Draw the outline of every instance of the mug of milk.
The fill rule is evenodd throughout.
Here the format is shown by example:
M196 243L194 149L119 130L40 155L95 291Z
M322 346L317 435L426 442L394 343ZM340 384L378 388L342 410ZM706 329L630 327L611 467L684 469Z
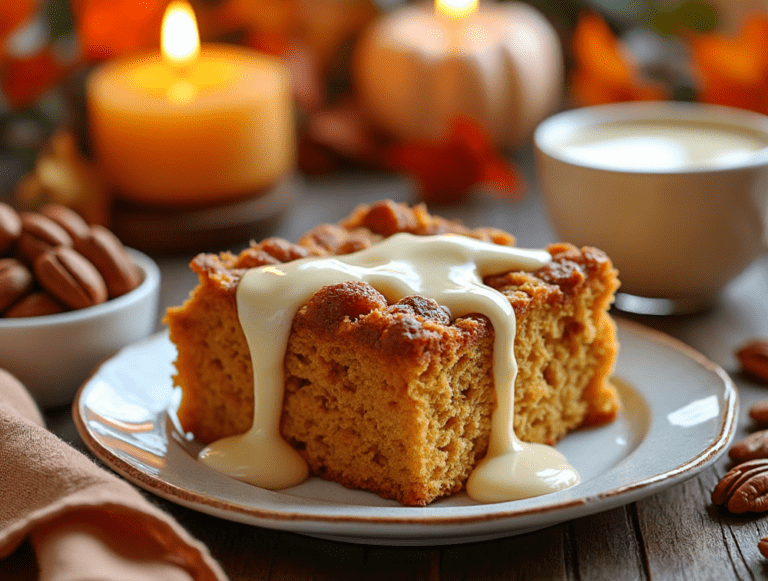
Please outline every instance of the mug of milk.
M539 125L534 136L537 178L547 212L560 239L581 246L595 246L605 251L618 269L622 283L616 306L628 311L659 314L694 312L712 306L726 284L744 270L764 250L768 225L768 117L740 109L703 104L671 102L632 102L568 110L550 117Z

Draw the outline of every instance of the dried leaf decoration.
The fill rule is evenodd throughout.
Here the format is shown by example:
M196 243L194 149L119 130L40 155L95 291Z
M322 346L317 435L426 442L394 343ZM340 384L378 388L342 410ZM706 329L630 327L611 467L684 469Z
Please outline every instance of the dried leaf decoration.
M630 56L603 18L595 12L587 11L580 15L571 40L571 46L574 64L570 79L572 96L576 104L584 106L624 101L657 100L669 98L667 92L662 86L644 79L633 63Z
M718 33L694 35L689 40L693 67L701 84L698 99L703 102L733 106L768 114L768 15L755 15L747 21L738 36L731 37Z
M46 90L62 80L70 72L70 66L57 59L50 47L46 47L41 51L30 56L11 59L7 60L4 67L1 81L3 93L10 107L17 110L22 109L30 105Z
M392 169L411 175L416 181L420 197L428 203L443 204L455 203L465 198L475 185L485 185L508 197L517 197L522 191L524 182L518 171L496 151L486 133L477 123L465 118L454 120L445 139L433 141L425 140L393 145L386 154L386 160Z
M78 148L75 137L70 131L60 130L53 134L36 159L33 171L24 176L14 187L14 201L17 208L32 211L48 203L58 203L74 209L84 217L87 222L108 225L109 219L110 198L107 185L97 165L82 155Z
M139 50L159 47L162 16L169 0L71 0L70 5L76 22L83 58L89 61L96 61L126 54Z
M72 69L74 57L61 53L55 39L51 39L51 31L42 14L40 3L33 0L0 1L0 89L10 109L17 110L31 106L38 97L65 78ZM9 40L15 34L15 39Z
M10 1L0 2L0 41L4 41L7 36L32 17L37 7L37 2L34 0L14 0Z

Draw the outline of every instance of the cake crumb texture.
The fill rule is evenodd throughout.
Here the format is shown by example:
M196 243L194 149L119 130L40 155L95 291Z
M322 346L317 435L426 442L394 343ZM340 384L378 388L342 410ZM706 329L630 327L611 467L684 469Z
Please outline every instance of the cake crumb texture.
M496 403L492 369L494 328L481 314L452 319L447 311L431 299L412 295L390 305L382 294L366 283L350 282L321 288L295 315L285 358L285 391L281 421L282 436L306 459L313 474L414 506L421 506L462 489L472 469L486 452L493 409ZM183 306L170 308L165 319L178 352L174 381L184 392L178 413L181 425L203 443L248 431L253 419L253 374L247 344L237 316L236 285L248 268L314 256L339 255L361 250L398 231L421 235L452 233L512 246L515 237L495 229L473 229L429 214L425 207L382 202L360 208L337 225L319 225L294 244L274 238L255 243L240 253L200 254L190 264L201 280ZM553 444L573 429L614 420L620 402L608 380L618 351L614 326L607 312L618 284L617 272L604 252L555 243L547 248L553 260L536 272L512 272L487 277L485 283L505 294L515 311L517 328L514 350L519 369L515 387L514 430L523 441Z

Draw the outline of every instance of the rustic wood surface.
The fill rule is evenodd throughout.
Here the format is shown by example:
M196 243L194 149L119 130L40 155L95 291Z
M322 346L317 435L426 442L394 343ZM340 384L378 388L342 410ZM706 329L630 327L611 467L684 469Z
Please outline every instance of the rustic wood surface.
M692 479L638 502L528 534L477 543L418 548L355 545L318 539L224 521L150 496L209 546L232 580L416 580L433 581L512 580L714 580L768 579L768 562L757 550L757 541L768 533L768 516L731 517L712 507L710 493L729 465L723 457L715 465ZM754 429L746 413L753 402L768 398L768 389L740 374L734 352L752 337L768 337L768 255L764 255L727 288L718 307L706 313L689 316L638 319L643 323L677 337L723 367L737 384L741 400L737 439ZM393 176L362 174L334 176L298 184L295 204L274 232L255 233L255 238L274 233L292 240L320 221L336 221L358 204L386 198L413 202L411 184ZM437 213L464 221L469 226L489 225L513 231L522 247L539 247L555 239L536 192L534 176L529 175L530 188L522 199L509 201L482 194L459 206L432 209ZM187 268L191 253L171 256L156 256L163 272L162 307L180 303L197 281ZM83 447L66 409L48 411L49 428L76 446ZM518 163L530 168L530 157L519 156Z

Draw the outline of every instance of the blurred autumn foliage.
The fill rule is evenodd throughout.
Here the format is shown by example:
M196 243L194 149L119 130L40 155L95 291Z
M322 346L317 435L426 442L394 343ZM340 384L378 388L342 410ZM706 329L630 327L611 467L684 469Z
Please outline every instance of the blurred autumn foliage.
M8 107L13 110L24 109L78 66L158 46L160 25L168 0L11 0L0 2L0 87ZM292 69L299 104L310 110L328 105L329 93L344 84L345 60L359 32L380 13L375 0L192 0L203 40L234 42L283 57ZM768 15L753 15L736 35L706 29L717 21L701 7L709 3L681 1L668 13L652 9L645 17L645 24L684 44L697 100L736 106L764 112L768 109ZM571 99L576 106L616 101L677 98L672 90L646 71L630 46L597 10L585 10L577 16L563 19L576 25L568 32ZM561 2L562 11L577 12L588 3ZM536 5L544 5L552 15L558 3L532 2ZM67 39L68 53L63 47L62 39Z
M447 203L462 199L474 185L486 185L507 196L520 193L522 181L513 167L495 150L481 128L465 120L457 120L454 129L444 142L426 143L390 143L370 127L350 91L349 61L357 36L380 12L371 0L227 0L218 2L192 2L197 17L202 41L225 39L282 58L292 72L294 95L300 114L298 164L308 174L326 173L348 163L397 171L411 176L422 199L438 203ZM158 47L160 25L167 0L71 0L83 58L89 61L96 61L147 48Z
M5 0L0 3L0 81L5 99L12 109L23 109L75 68L142 50L158 48L162 17L169 0ZM283 57L297 70L294 76L306 86L310 67L318 77L331 74L341 51L379 12L370 0L190 0L197 16L202 40L236 43ZM70 43L70 54L62 54L63 38Z
M327 173L347 164L392 170L411 175L423 199L448 202L461 199L473 185L489 185L504 196L515 197L524 186L514 167L492 148L483 130L459 119L443 142L391 143L373 130L355 99L349 72L352 51L359 35L383 10L382 6L394 7L408 0L190 0L197 16L202 41L232 42L281 57L291 71L298 114L299 166L307 174ZM652 9L632 26L652 30L660 46L675 46L680 49L649 64L628 33L637 31L610 21L603 12L596 10L597 0L528 0L551 16L557 15L567 54L569 95L565 106L579 106L631 100L686 99L741 107L768 114L768 14L753 15L739 31L727 33L717 28L717 17L708 1L682 0L678 2L638 2L644 6L675 6L668 11ZM47 92L99 62L145 49L158 49L162 17L169 0L0 0L0 92L3 98L0 113L8 119L30 109ZM83 95L54 111L58 114L83 107ZM679 92L677 82L685 83L687 91Z
M63 79L70 70L71 62L50 40L49 30L42 30L39 6L37 0L14 0L0 3L0 87L9 107L13 109L21 109L30 106L40 94Z
M679 70L686 70L693 85L690 94L693 100L742 108L768 114L768 14L754 13L744 23L740 30L730 34L714 30L703 32L684 26L677 27L671 40L679 45L687 61L677 64ZM579 106L591 105L621 101L671 99L675 98L672 86L655 77L649 67L644 67L631 48L609 25L601 15L592 11L585 11L580 15L571 37L570 47L573 64L569 78L573 104Z
M692 35L689 41L691 47L692 65L701 83L698 97L700 101L721 104L753 110L768 115L768 15L753 15L745 24L738 35L732 36L722 34Z
M575 101L584 106L623 101L666 99L668 95L665 88L653 81L643 77L639 68L607 23L598 13L587 11L582 14L577 23L571 39L572 56L574 65L570 73L571 90Z
M90 61L101 60L159 46L162 17L169 0L70 0L70 7L75 21L82 60Z

